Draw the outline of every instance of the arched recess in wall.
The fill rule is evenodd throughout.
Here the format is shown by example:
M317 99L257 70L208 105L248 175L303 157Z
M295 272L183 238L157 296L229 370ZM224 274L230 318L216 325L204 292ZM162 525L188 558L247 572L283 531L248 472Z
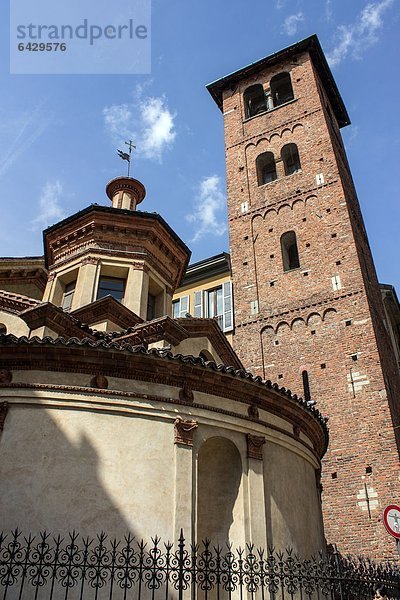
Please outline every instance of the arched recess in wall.
M236 445L228 439L220 437L213 437L204 442L199 451L198 460L197 525L196 537L199 542L207 538L211 540L213 544L225 544L228 540L235 544L240 543L244 536L244 510L242 486L242 461Z
M7 334L7 328L5 324L4 323L0 323L0 334Z
M323 321L326 322L335 322L335 316L337 313L336 309L332 308L328 308L324 311L323 316Z
M204 349L200 351L199 356L201 358L205 361L210 361L215 362L216 359L215 358L208 350Z

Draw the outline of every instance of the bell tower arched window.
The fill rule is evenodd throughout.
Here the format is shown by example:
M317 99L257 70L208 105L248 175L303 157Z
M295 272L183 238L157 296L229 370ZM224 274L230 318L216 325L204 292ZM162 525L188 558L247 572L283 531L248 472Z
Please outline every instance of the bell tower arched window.
M261 84L255 84L246 89L244 93L244 98L245 114L246 118L250 118L266 111L267 111L267 104L265 95L263 87Z
M299 268L300 264L297 244L296 235L294 231L288 231L281 236L281 246L283 265L284 271L288 271L294 269Z
M274 156L272 152L265 152L257 157L256 164L258 183L259 186L269 183L277 179L277 174L275 161Z
M273 101L274 108L280 105L290 101L294 98L293 90L290 75L287 71L276 75L272 78L270 84L271 90L271 94Z
M286 145L282 148L281 155L284 165L285 175L290 175L301 170L301 165L297 145L292 143Z

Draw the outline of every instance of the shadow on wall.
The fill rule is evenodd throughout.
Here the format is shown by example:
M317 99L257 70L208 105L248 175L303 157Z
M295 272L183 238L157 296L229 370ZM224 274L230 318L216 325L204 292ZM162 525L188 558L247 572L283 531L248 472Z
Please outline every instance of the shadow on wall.
M235 542L240 534L243 523L240 522L243 511L239 506L239 494L242 478L242 465L239 451L231 441L223 438L211 438L204 443L200 449L198 457L197 539L198 543L207 538L212 540L214 544L226 544L227 540Z
M274 444L267 442L265 446L265 454L269 458L265 465L265 481L266 513L267 533L268 543L279 549L291 547L302 556L309 556L319 551L324 538L319 493L316 482L315 469L301 458L292 452L284 448L280 448Z
M105 488L100 473L100 457L89 439L77 431L75 439L69 435L82 413L75 411L52 410L57 419L53 419L49 410L38 407L29 407L14 404L10 407L0 439L0 504L2 508L0 518L0 529L7 532L18 527L26 534L47 530L53 534L76 530L79 534L93 536L104 530L113 536L122 536L129 531L140 536L142 532L134 532ZM115 464L117 489L126 483L118 473L118 464ZM55 422L66 420L69 439ZM132 521L139 520L141 515L132 515ZM107 419L114 419L113 415L107 415ZM124 460L121 453L119 459Z

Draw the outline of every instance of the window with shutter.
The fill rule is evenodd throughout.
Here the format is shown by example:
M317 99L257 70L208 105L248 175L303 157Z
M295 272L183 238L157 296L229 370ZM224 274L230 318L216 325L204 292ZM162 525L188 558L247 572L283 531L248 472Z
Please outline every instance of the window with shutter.
M180 298L180 312L179 310L180 315L178 315L182 318L185 317L188 312L189 314L189 296L184 296Z
M173 301L172 305L173 311L173 318L179 318L180 314L180 301L178 300L174 301Z
M179 299L175 300L172 304L173 312L173 318L184 318L189 312L189 296L184 296Z
M75 290L76 285L76 281L66 284L65 288L62 301L62 306L63 310L69 312L71 309L72 302Z
M226 332L233 330L233 320L232 284L231 282L227 282L223 284L223 331Z
M194 293L194 317L203 317L203 291L197 291L195 292Z

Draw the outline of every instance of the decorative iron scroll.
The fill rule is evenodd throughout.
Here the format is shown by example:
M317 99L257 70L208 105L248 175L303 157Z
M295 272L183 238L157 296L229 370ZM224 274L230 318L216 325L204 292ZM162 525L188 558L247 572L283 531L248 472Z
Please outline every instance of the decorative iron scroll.
M233 549L231 545L221 548L207 540L199 545L186 543L182 532L177 544L163 543L155 536L149 544L128 534L123 540L108 539L104 532L95 539L81 538L75 531L64 538L46 533L25 536L17 530L8 535L0 534L0 598L27 600L34 598L39 600L76 599L142 600L149 598L155 600L182 599L185 590L199 600L207 600L211 594L215 598L258 598L269 600L299 599L350 600L372 599L374 585L385 584L388 599L398 598L400 591L400 573L394 564L376 564L368 560L345 558L338 554L320 554L307 559L301 558L290 549L278 553L272 547L267 550L257 549L250 543L244 548Z

